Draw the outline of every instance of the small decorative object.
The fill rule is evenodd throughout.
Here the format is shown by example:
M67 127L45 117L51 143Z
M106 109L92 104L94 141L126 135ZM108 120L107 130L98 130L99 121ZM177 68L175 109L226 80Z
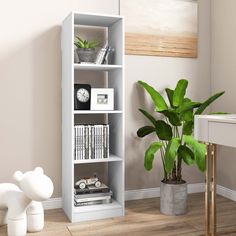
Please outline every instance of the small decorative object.
M185 214L187 210L187 185L182 176L182 166L184 162L187 165L196 165L200 171L204 172L206 168L205 156L206 150L206 145L197 141L192 135L194 124L194 115L202 114L207 107L225 92L219 92L212 96L202 103L193 101L187 97L185 95L188 84L188 80L179 80L175 89L165 88L168 100L168 102L166 102L159 92L145 82L141 81L138 82L140 86L144 88L152 98L156 112L165 117L165 120L160 119L153 116L143 109L138 109L151 123L139 129L137 132L138 137L142 138L152 133L157 134L157 140L149 145L145 153L144 162L145 169L149 171L153 168L154 155L159 151L162 159L164 177L161 184L160 201L160 210L163 214L172 215L178 215Z
M44 175L43 169L37 166L33 171L29 171L23 174L22 172L18 171L14 173L14 179L18 182L18 186L8 183L4 183L0 184L0 225L7 224L8 236L26 236L27 231L30 232L34 232L41 231L44 226L44 212L43 207L41 202L50 198L53 192L53 184L51 180L48 176Z
M96 58L97 53L95 49L100 44L96 41L92 41L90 42L86 40L81 39L79 36L76 36L76 41L75 39L74 45L75 45L77 49L76 50L79 60L80 64L81 62L85 62L94 63Z
M74 87L74 109L77 110L90 110L90 102L91 86L88 84L75 84Z
M114 110L114 89L112 88L92 88L91 91L91 110Z
M97 188L101 187L101 183L98 178L96 174L94 174L94 177L85 177L76 182L76 184L75 185L79 187L80 189L84 189L87 187L85 186L89 186L93 185Z

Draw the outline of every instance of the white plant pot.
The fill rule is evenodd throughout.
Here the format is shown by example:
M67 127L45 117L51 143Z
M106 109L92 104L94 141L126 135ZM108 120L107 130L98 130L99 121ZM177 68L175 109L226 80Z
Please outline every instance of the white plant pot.
M166 215L182 215L187 213L187 183L179 184L168 184L161 182L160 191L160 212Z

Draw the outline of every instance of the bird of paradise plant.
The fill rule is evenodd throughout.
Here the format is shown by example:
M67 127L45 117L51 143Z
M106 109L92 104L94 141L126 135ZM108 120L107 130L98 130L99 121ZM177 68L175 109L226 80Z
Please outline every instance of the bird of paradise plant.
M156 153L160 151L164 172L164 177L163 182L166 183L177 183L176 184L185 182L182 178L182 164L183 162L189 165L196 165L200 171L204 172L206 167L205 162L206 145L197 141L192 135L194 126L194 115L202 114L208 106L218 98L224 94L224 92L220 92L215 94L203 102L195 102L185 96L188 84L188 80L180 79L178 82L174 90L166 87L165 91L169 102L166 102L162 95L150 85L142 81L138 81L138 84L142 86L150 96L154 104L156 112L162 115L163 119L157 119L144 109L138 109L148 120L151 123L138 129L137 133L138 137L142 138L152 133L155 133L158 140L150 144L145 153L144 164L145 169L149 171L153 168L153 161Z

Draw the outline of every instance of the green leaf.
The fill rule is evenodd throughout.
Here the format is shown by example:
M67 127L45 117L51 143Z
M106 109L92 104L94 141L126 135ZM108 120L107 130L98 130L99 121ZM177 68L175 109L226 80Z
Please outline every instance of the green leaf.
M137 131L137 136L143 138L141 137L145 137L145 136L150 134L156 131L156 129L154 127L150 126L145 126L141 128Z
M201 105L201 103L197 102L191 102L193 101L190 102L182 103L176 110L177 113L182 113L186 111L191 110L194 108L202 106Z
M157 137L158 135L159 139L164 140L171 140L172 136L172 130L171 126L166 123L166 122L162 120L158 120L157 122L156 120L156 129Z
M150 122L151 120L151 122L155 127L156 125L156 119L150 114L146 111L142 109L139 109L139 110L145 117L149 119Z
M165 89L169 102L171 107L175 107L173 105L173 100L174 90L167 88Z
M98 46L100 44L98 42L94 41L93 41L89 43L89 48L94 48Z
M190 121L188 121L184 123L183 128L183 134L186 135L191 135L193 131L194 123L194 121L192 120Z
M197 115L202 114L207 107L218 98L224 94L226 92L222 91L224 92L220 92L215 94L202 103L200 107L196 110L195 115Z
M168 108L168 107L163 97L152 87L146 83L142 81L138 81L139 84L148 92L152 99L158 111L160 111L167 110Z
M165 115L168 119L170 123L174 126L180 126L182 125L179 115L173 111L169 110L165 110L165 111L160 112Z
M186 89L188 85L188 81L183 79L181 80L179 80L176 87L174 91L173 98L173 106L178 107L183 103L184 98L186 91Z
M192 149L194 154L194 158L199 169L200 170L203 172L205 171L206 167L205 159L206 155L206 145L198 142L193 136L188 135L184 135L183 138L184 142Z
M193 109L190 109L185 111L181 113L180 112L180 117L182 121L193 121L194 119L193 113ZM184 103L187 103L192 101L188 98L184 98Z
M192 109L185 111L180 114L181 120L186 122L191 121L195 120L194 119L193 113L193 109Z
M78 36L76 36L76 39L81 42L83 43L85 41L82 39Z
M146 151L145 153L144 164L145 169L149 171L150 170L152 169L153 165L154 154L162 147L162 144L159 142L156 142L152 143Z
M167 174L171 173L173 168L174 162L176 158L178 149L180 145L180 138L173 138L168 144L166 150L164 160L165 158L165 169L167 173Z
M194 156L194 154L191 149L186 146L182 145L181 145L178 150L178 154L184 161L187 165L191 165L195 163Z

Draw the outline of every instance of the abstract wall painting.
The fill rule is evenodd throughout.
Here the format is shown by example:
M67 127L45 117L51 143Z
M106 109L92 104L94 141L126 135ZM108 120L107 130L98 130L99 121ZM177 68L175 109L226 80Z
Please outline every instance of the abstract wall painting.
M140 55L163 56L178 57L197 58L198 30L198 0L120 0L120 14L125 17L125 26L126 32L125 36L126 46L126 54L131 55Z

